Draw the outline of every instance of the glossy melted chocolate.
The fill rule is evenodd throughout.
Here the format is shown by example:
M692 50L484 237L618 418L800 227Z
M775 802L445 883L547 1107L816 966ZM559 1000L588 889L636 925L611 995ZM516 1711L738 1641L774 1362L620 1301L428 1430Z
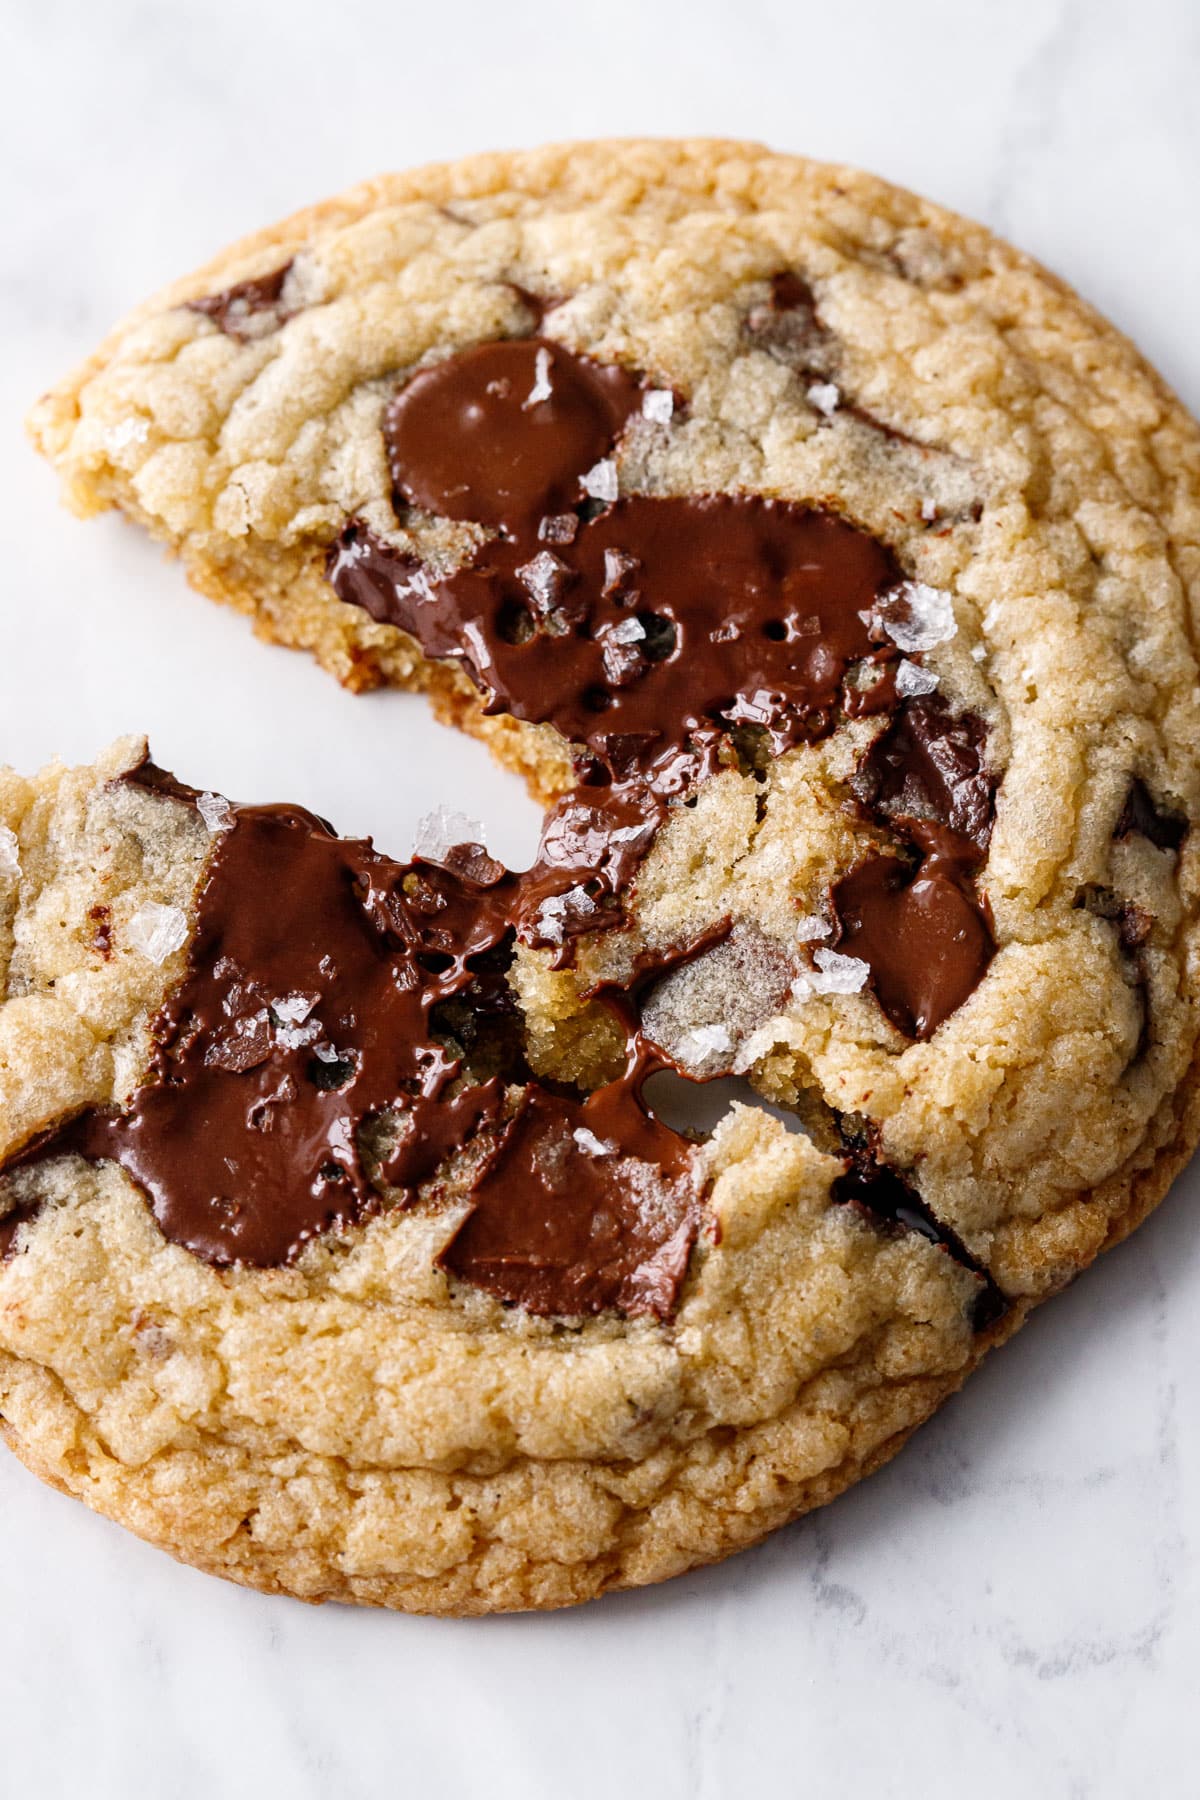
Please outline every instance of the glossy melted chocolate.
M996 780L984 762L985 726L974 714L954 718L937 696L910 700L869 751L854 784L861 801L906 841L915 857L875 856L851 871L833 890L834 911L840 927L839 949L868 963L871 987L892 1024L909 1037L926 1039L974 992L996 949L986 906L977 896L973 878L985 855L991 832Z
M522 936L538 942L537 911L544 899L583 885L593 902L628 886L669 806L720 765L732 729L758 727L776 752L832 729L839 709L862 714L895 703L889 672L897 653L871 628L872 607L902 576L889 550L834 514L753 496L631 497L600 506L587 498L585 476L608 460L643 391L625 371L607 370L547 339L488 344L423 370L401 389L386 411L385 432L398 509L412 505L489 528L490 537L465 567L441 577L355 522L331 550L326 573L339 597L414 635L429 657L457 659L484 695L485 710L554 726L577 750L581 783L549 814L519 923ZM567 930L599 922L589 908Z
M642 1083L666 1061L631 1032L630 1064L623 1078L581 1102L528 1085L513 1117L508 1081L529 1075L500 1025L514 1009L505 975L518 877L507 873L477 846L462 846L440 864L394 862L363 841L338 839L322 821L297 807L238 808L214 852L200 898L189 969L155 1020L152 1065L126 1110L92 1110L32 1148L37 1158L68 1151L119 1162L143 1188L163 1234L211 1264L269 1266L291 1259L313 1236L359 1223L388 1206L408 1204L454 1151L482 1132L488 1140L473 1192L476 1210L445 1253L444 1266L535 1312L581 1313L619 1304L626 1312L669 1312L700 1220L691 1146L649 1114L640 1099ZM472 1069L450 1035L456 1012L469 1019L486 1063L489 1030L500 1053L494 1075ZM151 768L132 777L187 803L191 792Z

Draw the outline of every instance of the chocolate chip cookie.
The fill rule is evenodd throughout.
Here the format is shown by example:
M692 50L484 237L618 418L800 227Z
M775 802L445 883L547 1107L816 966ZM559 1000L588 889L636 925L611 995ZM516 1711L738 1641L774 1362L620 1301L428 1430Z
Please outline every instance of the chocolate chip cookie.
M310 650L348 686L423 686L442 717L484 737L547 805L534 866L505 870L469 823L436 811L404 863L294 807L246 808L165 774L131 741L91 769L0 778L0 1405L10 1443L34 1469L187 1560L262 1588L441 1612L560 1605L717 1558L836 1493L886 1458L1020 1319L1149 1211L1195 1143L1197 680L1191 621L1200 589L1200 432L1133 349L1058 282L986 232L875 180L740 145L628 143L487 158L370 184L248 241L137 313L32 418L77 510L116 506L173 544L195 585L252 613L262 634ZM732 1075L751 1085L708 1135L684 1128L670 1106Z

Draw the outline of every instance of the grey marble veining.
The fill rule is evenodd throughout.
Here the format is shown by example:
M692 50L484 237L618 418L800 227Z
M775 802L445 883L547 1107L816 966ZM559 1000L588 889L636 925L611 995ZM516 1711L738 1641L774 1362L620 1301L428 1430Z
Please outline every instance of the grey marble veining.
M1200 1178L1190 1176L1144 1230L1040 1315L889 1468L833 1506L723 1567L569 1615L466 1623L413 1620L267 1601L183 1570L0 1459L0 1793L39 1796L337 1796L596 1797L640 1791L669 1800L754 1795L1186 1800L1200 1789L1198 1518L1200 1495ZM82 527L63 515L19 431L24 406L130 304L240 233L374 170L497 145L602 133L728 132L865 165L987 220L1064 274L1138 340L1193 406L1200 406L1200 105L1200 11L1193 0L923 0L809 4L790 0L610 0L603 6L406 8L373 0L211 0L200 8L135 0L8 0L3 150L5 255L0 273L0 459L6 515L0 756L30 768L54 753L85 759L117 732L146 725L165 760L249 799L290 795L401 848L425 806L430 726L420 702L396 696L353 701L302 660L254 643L240 621L192 599L155 551L112 521ZM518 860L532 843L536 815L477 746L439 736L438 798L489 818L498 849ZM365 759L397 770L386 791L362 792L346 772Z

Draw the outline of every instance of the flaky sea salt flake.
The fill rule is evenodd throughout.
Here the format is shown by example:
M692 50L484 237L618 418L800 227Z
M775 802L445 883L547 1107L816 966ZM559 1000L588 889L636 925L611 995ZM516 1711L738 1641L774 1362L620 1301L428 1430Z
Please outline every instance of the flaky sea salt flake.
M905 698L928 694L934 691L938 685L938 678L932 671L910 661L902 659L896 671L896 692Z
M589 918L597 909L596 903L583 886L577 886L561 894L549 896L541 905L536 916L536 923L539 934L545 941L561 945L565 940L567 920L573 917L577 919Z
M584 1154L594 1157L602 1157L614 1154L616 1149L615 1143L601 1139L585 1127L576 1127L572 1135L577 1146Z
M541 520L538 527L538 537L540 541L552 543L569 544L574 542L580 524L577 515L573 513L546 515Z
M205 825L211 835L217 835L232 828L234 822L230 802L224 797L212 792L204 792L199 795L196 804Z
M186 914L178 907L151 901L145 903L129 920L127 931L128 941L147 959L160 966L183 945L188 935Z
M719 1024L708 1024L691 1028L682 1034L676 1045L676 1056L690 1066L697 1066L711 1055L727 1053L733 1049L733 1039L727 1027Z
M865 961L825 948L819 948L813 953L818 972L810 977L816 992L831 994L851 994L861 991L869 977L869 966Z
M404 595L414 597L419 601L427 603L435 599L434 589L425 570L418 568L411 573L408 580L399 587L398 592Z
M546 346L538 347L535 358L535 377L534 384L523 404L523 411L552 397L552 388L550 380L551 355Z
M292 993L285 997L274 999L270 1002L271 1009L284 1025L298 1025L303 1023L312 1012L315 1001L300 993Z
M603 502L616 502L619 490L616 463L611 459L604 459L598 462L581 477L581 484L585 492L590 498Z
M832 927L821 915L809 914L801 916L797 921L796 936L800 942L811 942L829 938L832 934Z
M608 641L618 644L630 644L643 640L646 635L645 628L636 616L630 616L621 620L607 632Z
M904 581L880 597L876 605L877 618L887 635L898 648L908 653L928 650L953 638L957 629L952 599L946 592L917 581Z
M550 551L544 550L516 569L516 574L540 610L547 611L554 605L562 588L567 571L566 565Z
M414 839L413 856L434 863L441 862L451 850L462 844L478 844L486 848L484 829L481 823L458 811L439 805L419 821Z
M297 1049L314 1043L324 1029L319 1019L313 1019L302 1025L283 1024L275 1028L275 1042L286 1049Z
M745 1074L772 1051L780 1039L779 1025L774 1019L758 1027L740 1046L732 1064L732 1073L740 1075Z
M826 418L831 418L840 405L841 396L838 387L832 383L813 383L807 389L806 396L811 406Z
M609 595L626 585L628 579L640 565L637 557L621 549L609 547L604 550L604 594Z
M668 389L650 389L643 394L642 409L643 416L650 422L664 425L670 423L674 410L674 393Z

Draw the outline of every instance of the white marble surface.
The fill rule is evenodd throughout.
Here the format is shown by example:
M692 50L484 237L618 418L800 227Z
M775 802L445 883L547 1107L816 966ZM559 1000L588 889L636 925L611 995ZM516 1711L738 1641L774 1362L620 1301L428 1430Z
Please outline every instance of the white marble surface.
M1194 1176L1138 1237L1036 1319L890 1468L836 1505L723 1568L565 1616L450 1624L301 1607L248 1595L176 1566L0 1460L0 1789L13 1795L298 1796L592 1796L641 1791L668 1799L757 1795L1192 1797L1200 1787L1200 1523L1200 1253ZM118 731L148 726L162 761L245 798L295 797L401 851L426 803L431 739L420 701L396 697L351 701L298 658L255 644L241 623L188 595L179 573L115 522L72 523L19 434L22 409L129 304L240 233L371 171L485 147L607 132L728 132L864 164L986 219L1060 270L1139 340L1192 405L1199 406L1200 15L1194 0L737 0L610 0L599 6L225 0L7 0L6 102L1 115L5 257L0 289L0 459L6 520L0 756L29 768L56 752L84 759ZM519 858L533 843L534 811L474 747L439 738L438 795L489 819L498 849Z

